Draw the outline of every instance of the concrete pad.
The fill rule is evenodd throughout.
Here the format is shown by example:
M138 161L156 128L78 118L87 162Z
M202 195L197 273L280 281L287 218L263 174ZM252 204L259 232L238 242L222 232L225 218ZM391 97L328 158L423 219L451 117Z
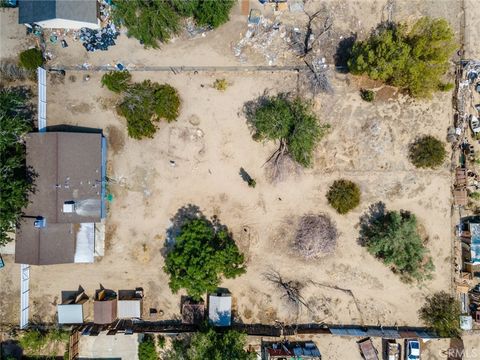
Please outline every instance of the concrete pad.
M126 335L122 334L112 335L107 335L103 333L96 336L79 336L79 358L97 358L120 359L138 360L138 334Z

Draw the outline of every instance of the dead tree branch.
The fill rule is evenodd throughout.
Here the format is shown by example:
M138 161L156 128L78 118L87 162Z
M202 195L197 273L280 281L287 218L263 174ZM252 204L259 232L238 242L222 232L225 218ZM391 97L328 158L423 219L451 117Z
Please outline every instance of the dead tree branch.
M264 274L265 279L275 285L281 294L281 298L285 299L286 303L294 308L298 312L302 306L310 310L309 306L301 294L301 290L304 286L303 284L297 281L290 280L288 281L284 280L280 274L276 271L272 270Z

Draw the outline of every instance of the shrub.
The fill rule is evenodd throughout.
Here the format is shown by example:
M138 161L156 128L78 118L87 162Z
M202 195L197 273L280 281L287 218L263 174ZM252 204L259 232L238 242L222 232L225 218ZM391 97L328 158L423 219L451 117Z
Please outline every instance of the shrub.
M361 89L360 92L361 97L364 101L369 102L373 102L375 98L375 92L371 90L363 89Z
M138 347L138 356L139 360L158 360L158 355L156 351L155 344L155 340L153 336L148 334L143 334L143 338Z
M157 338L157 342L160 349L163 349L164 348L166 344L166 340L164 336L162 335L158 335Z
M35 70L43 65L44 61L42 53L39 49L33 48L21 52L19 55L19 61L21 66L28 70Z
M340 180L336 180L331 186L326 196L329 203L337 212L341 214L345 214L359 205L360 201L360 196L361 194L358 185L351 181L342 179Z
M459 302L452 296L443 291L442 292L438 292L426 298L426 302L419 311L419 316L427 325L435 330L440 337L458 337L461 331L460 326L460 320L461 310Z
M34 189L33 180L33 173L26 168L25 163L26 152L24 142L24 138L27 133L33 129L33 124L31 110L28 104L28 94L21 89L15 88L10 88L6 89L0 89L0 128L1 132L0 143L0 184L0 247L13 239L8 236L8 233L14 231L22 215L22 209L28 205L28 199L29 193Z
M211 359L252 360L257 359L257 354L245 351L247 336L244 334L234 330L229 330L224 332L218 333L214 330L210 328L206 328L192 335L189 341L174 341L173 348L166 355L166 359L171 360L198 360Z
M443 83L439 84L439 90L443 92L447 92L453 90L455 86L453 83Z
M471 192L473 193L469 193L469 197L470 197L475 200L480 200L480 192Z
M429 135L418 138L410 147L409 152L409 156L412 163L418 168L435 168L441 165L444 161L446 156L446 152L444 144L439 140L432 136Z
M127 119L127 128L129 136L135 139L152 138L156 131L155 121L163 118L170 122L176 119L179 115L180 99L177 92L174 88L167 84L162 85L146 80L141 83L135 83L129 86L125 93L123 101L117 108L117 112Z
M417 221L415 215L405 211L385 211L383 204L374 204L370 209L370 213L363 216L361 220L360 242L371 254L380 259L387 265L392 266L392 270L402 275L402 279L406 281L416 280L420 281L431 278L431 273L434 268L431 258L428 255L428 251L424 245L418 233L417 226Z
M219 284L222 275L227 278L235 278L245 272L244 259L226 227L219 224L216 219L214 223L204 218L196 218L185 222L181 227L179 233L175 238L173 247L166 256L164 270L170 277L169 287L175 293L182 288L186 289L188 295L198 301L204 293L215 291Z
M348 63L349 70L354 74L365 74L375 80L379 80L404 89L413 97L429 97L433 91L438 90L442 83L441 79L448 69L449 65L448 61L456 47L454 39L454 34L447 21L443 19L433 19L426 17L419 19L409 31L406 26L400 24L380 25L367 40L354 42Z
M167 84L164 84L159 86L155 92L156 105L155 106L155 112L159 117L164 119L169 122L173 121L177 119L179 115L180 105L180 98L178 93L176 89L171 86Z
M228 85L226 79L216 79L213 85L214 88L219 91L224 91L227 89Z
M120 93L124 91L128 88L131 78L131 74L126 70L122 71L111 71L103 75L101 80L102 86L106 86L109 90L116 93Z

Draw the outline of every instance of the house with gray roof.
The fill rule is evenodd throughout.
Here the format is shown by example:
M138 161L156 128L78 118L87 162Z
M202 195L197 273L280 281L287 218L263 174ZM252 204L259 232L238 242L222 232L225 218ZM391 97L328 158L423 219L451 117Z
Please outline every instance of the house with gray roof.
M100 12L97 0L18 0L19 12L19 24L36 24L44 28L52 28L79 29L84 27L94 29L98 29L101 27L99 17Z
M33 171L35 180L35 191L29 195L29 204L23 211L23 217L16 232L15 247L15 261L22 264L41 265L68 263L90 263L94 261L96 226L105 216L106 140L100 133L45 132L41 133L29 133L26 139L26 166Z

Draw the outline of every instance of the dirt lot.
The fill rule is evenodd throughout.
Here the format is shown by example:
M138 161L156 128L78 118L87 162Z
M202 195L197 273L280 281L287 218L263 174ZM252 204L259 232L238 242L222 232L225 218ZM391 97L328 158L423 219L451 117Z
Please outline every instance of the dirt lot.
M181 116L175 124L160 123L155 139L138 141L127 138L124 120L115 114L114 106L120 99L100 86L101 73L89 72L90 81L83 81L87 72L69 71L64 79L49 75L48 98L48 126L64 124L103 129L109 141L108 176L114 180L108 187L114 198L108 210L105 256L94 264L31 267L31 319L46 322L55 322L55 306L62 290L72 290L81 284L91 296L99 284L115 290L143 286L146 294L146 312L152 306L163 311L162 319L178 318L180 295L170 293L167 276L163 272L163 246L170 219L181 206L195 204L209 216L216 215L228 226L248 260L248 272L243 276L223 283L233 294L237 318L245 322L271 323L277 320L285 321L399 325L421 325L416 313L427 295L439 290L449 291L451 283L451 181L448 163L436 171L417 171L407 160L407 146L418 135L431 134L443 139L452 119L451 94L438 94L430 101L417 102L398 94L391 88L378 86L379 98L373 105L360 100L359 87L374 85L341 73L333 74L334 95L319 95L314 101L320 120L331 124L331 130L316 151L315 166L278 184L268 183L262 165L275 148L273 143L260 144L253 141L242 111L243 104L265 92L295 91L297 80L295 73L201 73L133 72L133 81L148 80L170 83L177 88L182 98ZM357 244L359 218L371 204L383 200L389 209L406 209L415 213L428 238L428 246L436 268L434 279L420 286L406 284ZM71 43L68 49L52 48L55 57L52 64L78 65L86 62L97 65L113 64L119 61L133 65L239 65L232 50L245 31L245 20L237 9L231 21L223 29L196 40L178 40L157 50L145 50L134 40L121 36L117 45L107 52L86 53L78 43ZM312 261L300 259L291 250L292 221L306 213L328 213L334 220L341 234L334 255ZM352 32L365 35L378 22L386 19L385 1L355 2L333 0L326 3L335 10L339 38ZM420 15L442 16L447 18L458 33L460 1L408 1L395 1L393 20L410 20ZM305 282L304 295L312 309L297 316L286 310L282 299L264 279L264 274L273 268L286 278ZM19 266L13 264L12 256L5 256L6 268L0 271L0 316L3 322L18 322ZM337 216L327 204L325 194L330 184L340 177L351 179L360 185L362 192L361 206L346 216ZM15 20L15 10L1 10L2 57L11 57L25 46L23 30L5 25ZM329 353L328 359L343 359L341 339L323 338L318 346ZM244 168L258 181L255 189L248 188L239 175L240 166ZM224 93L210 86L218 78L226 78L230 85ZM265 64L265 58L249 57L246 64ZM357 353L353 339L347 346Z

